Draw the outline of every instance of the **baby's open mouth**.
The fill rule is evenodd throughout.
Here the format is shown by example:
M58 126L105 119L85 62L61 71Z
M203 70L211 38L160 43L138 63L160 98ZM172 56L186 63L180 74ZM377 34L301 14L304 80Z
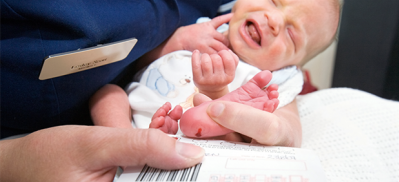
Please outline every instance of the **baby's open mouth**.
M255 23L253 23L249 21L246 24L246 30L247 32L254 42L255 42L259 45L261 45L261 41L259 40L261 40L260 35L257 29L254 24Z

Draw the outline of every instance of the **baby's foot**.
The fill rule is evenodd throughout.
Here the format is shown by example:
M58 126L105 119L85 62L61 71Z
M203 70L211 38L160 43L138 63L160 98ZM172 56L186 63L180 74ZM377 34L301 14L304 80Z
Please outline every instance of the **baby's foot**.
M277 99L279 95L277 91L278 89L278 84L272 84L266 88L265 87L270 81L272 77L271 71L262 71L253 77L248 83L218 99L227 101L231 101L240 103L251 106L255 108L270 112L274 112L280 102Z
M163 106L159 108L153 116L151 120L152 120L149 127L159 129L164 132L168 134L176 134L178 130L178 125L177 121L181 118L182 114L182 107L178 105L171 111L171 104L168 102L163 105Z
M279 102L277 99L278 95L277 91L278 87L275 83L271 85L265 89L264 87L271 81L272 75L270 71L262 71L256 75L247 83L236 90L231 92L224 96L220 98L215 100L220 100L237 102L257 108L265 111L272 112L277 108ZM225 128L215 122L207 115L206 110L208 106L212 101L209 99L208 101L186 111L182 116L180 120L180 126L181 130L186 136L193 137L199 137L204 138L223 135L233 132L232 130ZM207 100L204 97L200 100L205 101Z

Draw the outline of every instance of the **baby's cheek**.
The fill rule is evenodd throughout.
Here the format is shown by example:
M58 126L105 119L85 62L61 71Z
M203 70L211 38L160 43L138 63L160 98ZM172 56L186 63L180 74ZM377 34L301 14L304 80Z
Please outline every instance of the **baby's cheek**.
M225 135L229 133L234 132L233 131L222 126L215 122L207 115L206 110L210 102L206 102L196 107L190 109L185 112L182 116L180 120L180 128L184 135L189 136L187 137L202 138L207 138L217 136Z

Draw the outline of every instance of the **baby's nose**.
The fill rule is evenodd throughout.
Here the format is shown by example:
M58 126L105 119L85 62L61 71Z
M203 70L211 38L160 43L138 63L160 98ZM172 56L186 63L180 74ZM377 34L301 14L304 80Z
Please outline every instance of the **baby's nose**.
M268 22L268 27L269 25L270 29L274 36L277 36L279 34L280 30L281 27L283 23L283 19L281 15L278 13L270 12L268 12L263 15L267 18Z

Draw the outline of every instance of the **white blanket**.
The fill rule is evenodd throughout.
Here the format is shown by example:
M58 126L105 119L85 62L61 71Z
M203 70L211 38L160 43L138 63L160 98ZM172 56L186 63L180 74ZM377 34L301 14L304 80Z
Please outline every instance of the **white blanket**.
M346 88L333 88L319 91L302 96L298 96L298 104L301 121L303 129L303 139L302 148L308 148L316 151L320 158L326 174L328 181L337 182L354 181L399 182L399 102L383 99L368 93L358 90Z

